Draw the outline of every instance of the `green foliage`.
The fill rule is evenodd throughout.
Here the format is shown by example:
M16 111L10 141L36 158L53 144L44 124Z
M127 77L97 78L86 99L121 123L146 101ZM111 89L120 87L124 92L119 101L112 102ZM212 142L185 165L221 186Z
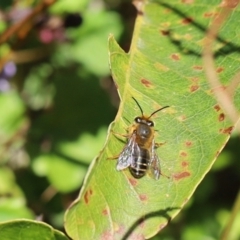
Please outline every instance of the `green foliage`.
M0 8L4 9L10 7L13 2L12 0L2 0L0 3Z
M22 191L16 183L15 178L12 172L9 168L5 167L1 167L0 170L0 195L1 193L0 210L1 214L0 215L0 222L5 221L16 218L27 218L31 219L33 218L33 214L30 209L29 210L26 206L26 202L25 197Z
M67 240L68 238L58 231L46 224L38 221L22 220L14 220L16 221L6 222L0 225L0 235L1 239L8 240L18 239L21 240L33 239L40 240Z
M51 152L46 154L38 155L33 161L33 168L35 173L40 176L47 176L49 180L55 188L62 192L67 192L72 191L79 188L79 184L83 182L83 179L86 173L87 168L90 162L102 146L104 142L106 134L106 129L100 129L97 135L94 136L86 133L81 135L79 139L74 140L73 142L67 141L62 141L56 145L55 150L55 154ZM67 181L63 176L68 176ZM65 161L67 159L71 160L73 161ZM81 163L78 159L82 159ZM71 175L68 174L71 173Z
M92 9L83 15L84 19L83 25L79 31L70 34L77 40L71 47L71 52L75 61L81 63L87 70L91 71L98 76L104 76L109 73L108 57L107 50L107 44L106 40L108 37L109 33L113 33L118 39L118 37L122 31L118 14L111 12L107 12L102 10L98 11Z
M89 2L89 0L83 0L79 1L73 0L58 0L52 7L51 5L50 12L56 14L70 13L79 12L79 11L81 12L85 10Z
M105 141L107 126L114 117L116 110L112 105L104 88L109 80L100 82L101 77L109 75L107 42L107 38L110 31L120 37L122 26L118 13L108 12L101 7L87 8L88 2L82 5L72 0L72 9L70 1L59 1L50 10L51 14L57 14L58 20L64 21L67 14L81 12L84 24L76 28L62 29L50 29L53 33L57 33L59 38L45 46L36 36L43 30L49 30L48 26L43 25L33 29L26 42L22 43L15 47L14 58L18 63L17 68L17 73L11 81L11 90L0 93L0 107L1 111L0 126L0 149L1 163L0 206L1 210L0 217L1 221L23 218L33 219L37 215L44 213L44 217L55 227L63 228L63 212L72 199L72 191L80 189L89 164L101 149ZM99 44L101 54L92 54L92 60L80 59L78 55L80 50L85 51L85 47L80 39L88 39L90 36ZM1 43L1 54L0 67L9 56L14 40L14 36L11 42ZM94 10L99 21L94 23L89 16ZM23 9L20 0L15 7L18 15ZM2 21L4 27L2 31L11 27L10 21ZM0 75L0 88L2 79L6 75ZM12 233L16 232L17 228L12 228ZM102 115L98 112L103 108ZM97 63L100 68L94 68ZM108 20L111 24L107 24Z

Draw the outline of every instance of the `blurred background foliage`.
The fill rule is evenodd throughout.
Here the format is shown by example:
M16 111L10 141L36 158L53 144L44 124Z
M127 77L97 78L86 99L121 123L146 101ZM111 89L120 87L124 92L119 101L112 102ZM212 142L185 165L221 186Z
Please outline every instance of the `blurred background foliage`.
M63 231L63 215L66 209L78 194L88 167L91 161L103 147L109 123L114 119L119 101L115 87L110 75L108 60L107 40L110 33L114 34L125 51L129 50L136 12L130 1L124 0L111 1L107 0L44 0L40 1L28 0L11 1L7 0L1 0L0 5L0 221L12 220L17 218L42 219L57 228ZM152 239L180 240L205 240L218 239L218 231L224 227L230 214L233 203L239 189L240 181L239 142L237 135L233 135L227 146L219 157L210 173L205 178L181 214L158 235ZM240 239L240 213L232 231L232 239Z

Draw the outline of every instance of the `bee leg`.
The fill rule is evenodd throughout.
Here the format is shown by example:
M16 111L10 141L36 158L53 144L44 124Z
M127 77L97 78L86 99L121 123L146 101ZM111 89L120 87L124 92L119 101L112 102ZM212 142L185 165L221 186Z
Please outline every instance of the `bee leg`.
M124 143L126 143L126 142L125 138L123 141L122 137L126 138L130 138L130 135L128 134L124 134L113 132L111 129L111 133L120 141Z
M161 172L160 171L160 175L165 177L169 179L170 179L170 177L166 175Z
M158 148L166 143L166 142L162 143L154 143L154 147L155 149Z
M111 129L111 133L119 139L120 141L125 143L126 141L121 139L120 137L129 138L129 135L118 133L117 133L112 130ZM119 158L120 154L110 157L106 158L109 160L114 160Z
M125 134L117 133L112 130L111 129L111 133L115 136L121 136L122 137L129 138L130 135L129 134Z
M119 158L120 154L110 157L108 157L107 160L114 160Z

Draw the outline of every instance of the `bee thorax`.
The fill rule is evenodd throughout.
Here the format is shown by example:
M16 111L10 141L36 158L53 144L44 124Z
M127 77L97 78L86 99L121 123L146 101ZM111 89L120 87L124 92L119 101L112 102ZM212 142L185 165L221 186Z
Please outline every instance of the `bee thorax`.
M141 123L138 127L137 131L137 135L141 137L142 138L148 138L151 134L151 128L149 126L142 124Z

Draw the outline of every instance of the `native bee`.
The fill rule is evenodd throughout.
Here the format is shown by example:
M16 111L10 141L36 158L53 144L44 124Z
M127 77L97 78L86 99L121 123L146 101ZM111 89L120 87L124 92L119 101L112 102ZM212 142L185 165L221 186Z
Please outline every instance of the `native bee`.
M160 161L155 150L160 144L155 143L154 136L154 123L150 119L153 115L162 110L170 106L163 107L155 111L148 117L144 116L143 111L140 105L134 97L131 98L135 101L141 112L142 116L134 119L135 123L130 127L128 136L128 141L126 145L120 154L118 160L116 169L119 171L124 169L128 167L133 177L138 178L144 177L149 170L151 176L157 180L160 176L161 173L160 168Z

